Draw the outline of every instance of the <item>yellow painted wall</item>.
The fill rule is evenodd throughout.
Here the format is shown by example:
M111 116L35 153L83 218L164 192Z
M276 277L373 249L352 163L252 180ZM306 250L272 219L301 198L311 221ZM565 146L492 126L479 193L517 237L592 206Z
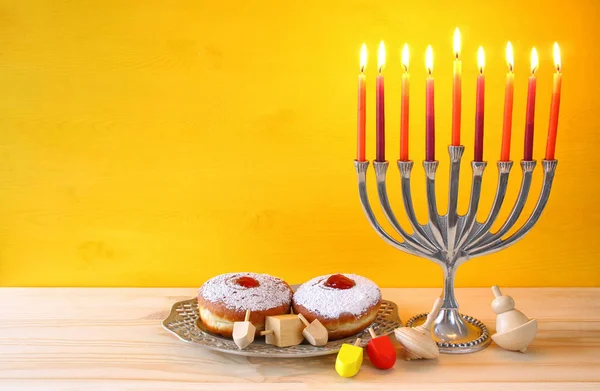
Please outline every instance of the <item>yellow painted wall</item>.
M268 272L298 283L317 274L338 271L360 272L384 286L440 286L442 272L430 262L397 252L382 242L369 227L358 202L354 169L358 48L363 41L369 45L369 158L374 157L374 71L376 44L383 38L388 46L387 88L388 158L397 159L401 44L409 42L412 52L411 157L420 163L424 147L424 50L429 42L435 50L437 145L441 182L447 179L446 145L449 141L452 56L452 31L459 25L463 35L464 83L463 140L471 159L473 138L476 50L480 44L487 50L487 103L485 155L491 162L485 181L483 207L489 209L495 186L502 114L505 42L512 39L516 53L516 84L513 159L521 159L529 51L534 44L540 53L535 156L540 159L544 151L552 79L551 43L558 40L563 51L564 79L557 157L560 161L555 187L547 211L527 238L504 252L469 262L458 272L459 286L513 285L526 286L600 286L598 183L600 136L598 117L600 109L600 4L597 0L469 1L171 1L126 0L88 1L3 0L0 4L0 285L167 286L197 286L213 274L241 270ZM413 183L419 215L425 218L423 172L417 165ZM520 176L516 169L507 202L514 201ZM469 182L464 180L460 209L466 209ZM401 210L399 188L392 189L392 202ZM445 183L440 183L440 209L447 199ZM395 167L390 177L392 185L398 185ZM467 179L471 168L465 162L463 174ZM540 189L540 169L533 188Z

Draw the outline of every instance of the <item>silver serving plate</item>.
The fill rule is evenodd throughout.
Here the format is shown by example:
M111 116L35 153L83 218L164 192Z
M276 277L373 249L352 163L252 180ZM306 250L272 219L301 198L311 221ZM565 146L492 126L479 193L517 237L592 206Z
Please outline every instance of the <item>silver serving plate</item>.
M226 353L244 356L290 358L311 357L334 354L338 352L344 343L353 344L358 337L362 340L361 346L365 346L371 338L367 330L347 338L329 342L323 347L312 346L305 341L299 345L282 348L266 344L263 337L257 337L253 343L244 350L240 350L232 340L211 333L206 330L200 320L197 298L178 302L174 304L169 315L162 323L163 327L184 341L196 344L211 350ZM382 300L376 319L371 325L378 336L390 334L395 328L403 326L398 314L398 308L396 304L386 300Z

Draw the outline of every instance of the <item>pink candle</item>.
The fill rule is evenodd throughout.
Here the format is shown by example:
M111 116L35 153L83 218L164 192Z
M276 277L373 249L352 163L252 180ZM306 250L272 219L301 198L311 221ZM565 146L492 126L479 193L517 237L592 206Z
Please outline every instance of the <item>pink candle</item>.
M461 88L462 72L462 63L460 59L460 33L458 28L456 28L454 36L454 48L455 58L453 66L453 101L452 124L452 146L460 146L461 117L461 98L462 92Z
M512 125L513 104L514 92L514 74L513 72L514 62L512 45L508 41L506 52L507 61L509 70L506 76L505 98L504 109L504 118L500 161L510 161L510 149Z
M433 65L433 55L431 46L429 45L426 52L426 66L428 74L426 82L426 161L435 161L435 121L434 98L434 80L432 75Z
M400 139L400 161L409 161L408 145L409 137L408 131L409 121L409 94L410 76L408 72L408 66L409 56L408 47L405 43L402 53L402 63L405 71L402 77L401 104L401 116Z
M477 79L476 104L475 133L474 161L480 162L483 161L483 150L484 128L484 117L485 95L485 76L483 75L484 61L484 52L482 47L479 47L478 54L478 66L480 73Z
M547 142L545 160L554 160L555 156L555 149L558 125L562 79L560 55L558 44L554 43L554 56L556 71L553 80L553 89L550 113L550 117Z
M358 127L357 136L357 161L366 161L365 153L366 147L366 78L364 72L366 65L366 59L367 55L366 50L366 46L364 43L361 48L360 61L360 72L358 78L358 120L357 129Z
M385 116L384 93L384 79L382 72L385 62L385 48L383 42L380 43L378 56L379 58L378 71L379 73L376 79L376 161L381 162L385 162Z
M526 113L526 120L524 144L524 156L523 160L529 161L533 159L534 124L536 89L536 78L535 73L538 66L538 57L536 49L533 47L531 57L531 66L532 74L529 78L528 85L527 106Z

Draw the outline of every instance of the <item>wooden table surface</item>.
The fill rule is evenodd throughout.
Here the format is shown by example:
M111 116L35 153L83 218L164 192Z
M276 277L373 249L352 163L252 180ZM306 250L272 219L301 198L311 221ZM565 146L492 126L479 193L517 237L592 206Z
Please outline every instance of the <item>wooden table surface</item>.
M358 376L351 379L339 378L334 369L335 356L303 359L283 359L249 358L212 352L181 341L160 326L173 302L194 296L196 290L187 288L135 289L105 288L1 288L0 293L0 390L272 390L396 390L400 389L421 390L455 389L460 390L488 390L523 389L548 390L600 389L600 288L507 288L502 291L514 297L518 308L539 322L539 334L526 354L505 351L493 344L484 351L467 355L442 355L438 360L405 362L400 360L390 371L375 370L366 359ZM428 310L440 289L383 289L383 297L398 303L403 321L416 313ZM489 306L492 296L490 289L458 289L457 295L462 311L480 318L493 329L495 317Z

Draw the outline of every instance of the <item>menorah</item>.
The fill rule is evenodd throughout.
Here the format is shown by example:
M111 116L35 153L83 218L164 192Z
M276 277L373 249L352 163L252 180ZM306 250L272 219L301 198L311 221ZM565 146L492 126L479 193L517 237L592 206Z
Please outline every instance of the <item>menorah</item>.
M407 253L428 259L441 266L444 273L443 304L432 330L441 352L448 353L471 353L485 348L490 342L490 335L486 326L475 318L460 313L454 290L454 281L457 268L467 260L499 251L513 245L532 229L540 217L548 201L558 160L542 160L544 173L543 184L536 204L531 214L522 226L512 234L506 235L516 224L523 210L529 195L533 174L536 164L535 160L521 160L522 180L516 202L506 220L496 232L491 232L505 199L512 161L498 161L498 184L492 207L485 221L480 223L476 218L479 207L483 175L487 163L483 161L472 161L472 184L468 212L463 216L457 212L460 166L465 146L449 146L450 164L449 197L447 214L440 215L437 208L435 182L438 161L423 161L426 177L426 192L428 207L428 222L423 226L417 220L413 205L410 183L413 161L397 161L401 178L401 187L404 209L414 233L409 234L399 223L392 210L387 193L386 176L389 163L385 161L374 161L378 196L384 215L402 240L397 240L384 230L375 217L367 194L366 177L369 161L355 161L360 200L368 221L382 239L395 248ZM424 313L415 316L407 322L407 327L423 323L428 314Z

